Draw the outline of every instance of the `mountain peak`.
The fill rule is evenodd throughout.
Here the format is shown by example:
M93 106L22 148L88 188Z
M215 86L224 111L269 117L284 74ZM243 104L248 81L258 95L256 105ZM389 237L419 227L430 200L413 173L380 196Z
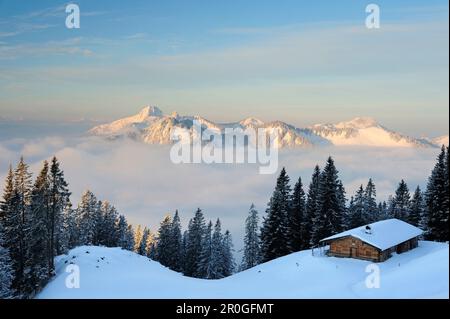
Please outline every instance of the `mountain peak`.
M373 118L369 117L358 117L346 122L341 122L335 125L338 128L348 128L361 129L378 126L378 122Z
M163 112L156 106L147 106L143 108L137 115L139 118L144 119L151 116L156 116L158 117L163 116Z
M239 122L241 125L246 126L259 126L264 125L264 122L256 118L250 117L247 118Z

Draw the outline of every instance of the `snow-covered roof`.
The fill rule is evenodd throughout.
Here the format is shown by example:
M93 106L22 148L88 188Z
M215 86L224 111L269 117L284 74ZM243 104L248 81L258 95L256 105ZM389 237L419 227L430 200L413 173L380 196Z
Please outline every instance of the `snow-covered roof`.
M369 233L366 229L366 225L345 231L323 239L321 241L327 241L343 237L351 236L359 239L369 244L382 250L385 250L417 236L421 235L424 232L419 228L397 219L389 219L369 224L371 231Z

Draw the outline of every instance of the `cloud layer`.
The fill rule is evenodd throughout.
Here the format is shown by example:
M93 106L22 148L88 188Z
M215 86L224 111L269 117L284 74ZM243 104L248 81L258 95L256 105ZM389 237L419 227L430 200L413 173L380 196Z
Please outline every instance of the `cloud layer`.
M22 153L35 174L40 170L41 162L54 154L60 159L72 192L72 201L76 205L82 192L89 188L101 199L108 199L135 224L145 224L156 230L161 219L168 213L172 214L176 208L180 210L183 223L187 222L197 207L201 207L208 218L214 219L220 217L225 227L229 228L234 236L237 249L242 246L241 240L244 220L250 204L254 203L262 215L275 184L276 175L258 175L258 165L236 165L218 164L214 165L194 164L174 165L169 160L169 146L159 146L145 145L133 142L105 142L98 139L88 138L66 139L48 137L34 140L18 139L0 142L0 177L3 182L9 163L15 164ZM317 164L322 165L330 154L334 157L349 198L359 185L367 183L369 177L373 178L377 187L378 199L385 199L394 192L397 184L402 178L406 180L411 190L418 185L424 187L437 155L437 149L406 149L342 148L326 148L287 150L280 153L280 168L285 165L293 184L301 175L304 185L308 185L313 168Z

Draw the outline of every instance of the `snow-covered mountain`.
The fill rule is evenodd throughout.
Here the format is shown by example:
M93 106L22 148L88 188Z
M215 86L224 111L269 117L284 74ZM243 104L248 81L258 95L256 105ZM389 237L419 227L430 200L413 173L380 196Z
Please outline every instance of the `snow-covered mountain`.
M248 128L263 128L267 133L277 130L279 134L277 142L278 147L307 147L329 145L339 146L343 145L385 147L436 147L438 141L431 141L427 139L419 139L411 137L389 130L370 118L356 118L352 120L335 124L319 124L304 128L299 128L280 121L264 122L255 118L248 118L238 122L228 123L215 123L199 116L181 116L177 113L166 115L158 108L154 106L147 106L137 114L111 123L97 126L89 131L90 135L101 136L111 139L115 139L127 137L149 144L168 144L172 143L170 136L173 128L188 128L192 134L193 120L199 121L203 127L218 132L222 132L227 128L240 128L244 130Z
M381 280L379 288L367 288L365 283L368 276L367 267L372 262L346 258L341 258L312 255L310 249L273 260L227 278L218 280L208 280L185 277L147 258L119 248L111 248L87 246L75 248L67 254L56 258L56 276L37 297L42 299L53 298L174 298L178 299L213 298L259 298L263 299L282 298L439 298L449 298L449 247L447 243L440 243L420 241L418 248L393 257L384 262L376 264L380 267ZM67 272L67 267L72 264L79 267L79 288L67 288L66 284L73 269Z
M445 135L433 139L432 142L437 145L439 146L446 145L444 146L449 146L449 135Z

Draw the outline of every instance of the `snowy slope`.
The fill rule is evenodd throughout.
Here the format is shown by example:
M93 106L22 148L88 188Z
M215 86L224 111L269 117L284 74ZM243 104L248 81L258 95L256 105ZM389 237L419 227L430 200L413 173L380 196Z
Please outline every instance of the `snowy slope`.
M95 127L88 132L92 135L101 136L112 139L127 137L149 144L171 144L170 133L175 127L190 129L192 134L193 120L198 120L204 128L218 131L222 131L226 128L256 129L261 127L267 134L276 130L280 133L277 143L279 148L294 147L306 147L328 145L351 145L379 147L436 147L435 142L425 139L418 139L410 137L388 130L370 118L356 118L350 121L333 124L318 124L308 128L299 128L280 121L265 122L251 117L238 122L230 123L215 123L199 116L179 116L176 112L170 115L164 115L161 110L156 107L146 107L136 115Z
M318 124L311 127L312 131L318 135L328 140L334 145L341 145L385 147L432 147L435 145L424 139L416 139L388 130L371 118L356 118L346 122L341 122L337 124Z
M447 244L421 241L418 248L400 255L395 255L387 261L379 264L381 276L380 288L367 289L365 285L366 269L369 262L354 259L317 256L312 256L311 251L303 251L280 258L221 280L203 280L184 277L144 257L117 248L81 247L72 250L68 255L57 257L57 274L37 298L261 298L449 298L449 249ZM65 288L66 273L65 268L71 261L80 267L80 289Z

